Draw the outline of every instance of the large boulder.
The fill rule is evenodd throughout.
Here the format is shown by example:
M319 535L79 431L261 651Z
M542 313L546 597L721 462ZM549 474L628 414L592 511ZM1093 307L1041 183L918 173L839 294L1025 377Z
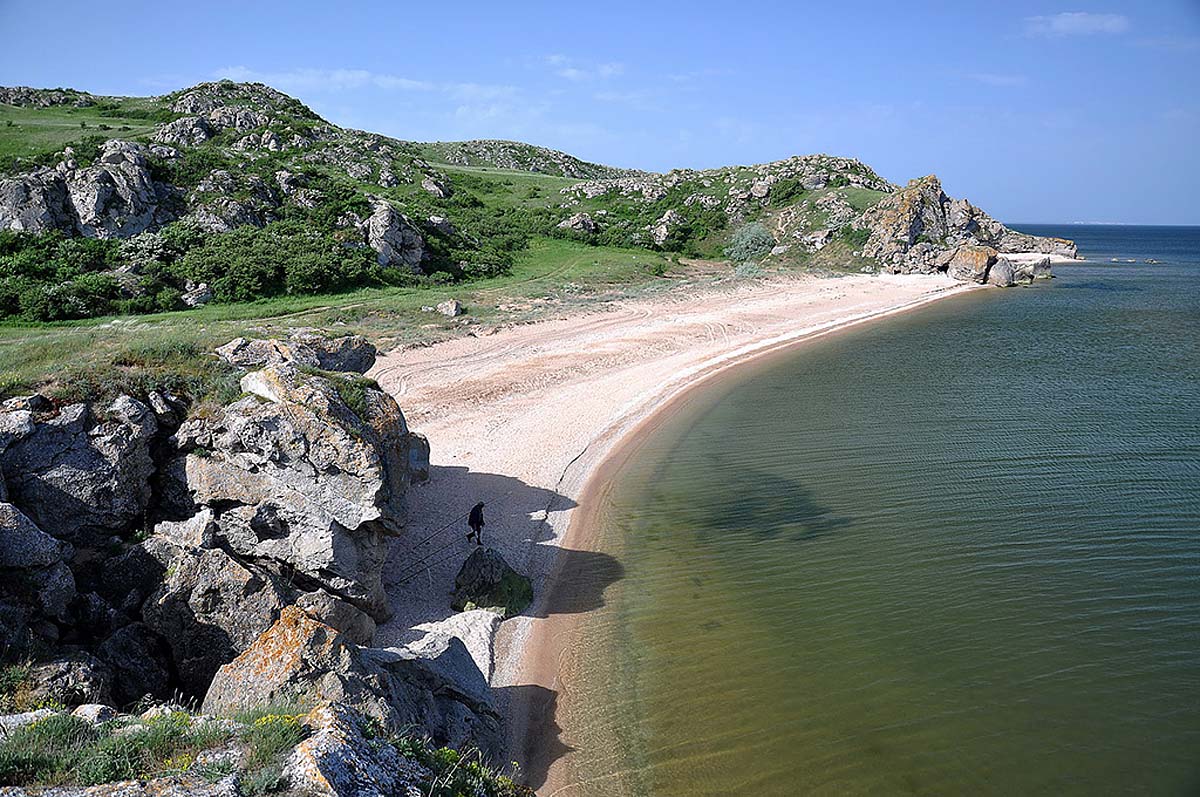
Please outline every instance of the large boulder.
M189 421L180 428L175 439L186 454L185 469L188 487L196 504L213 509L220 537L236 555L277 572L306 591L323 588L381 619L389 614L380 574L391 534L398 533L405 522L411 436L396 401L362 377L320 376L302 372L290 363L280 363L245 375L241 388L250 395L230 405L216 416Z
M1015 277L1012 263L1006 259L1000 258L988 270L986 280L987 284L993 285L999 287L1012 287L1015 283Z
M203 695L217 670L245 649L278 618L279 612L288 601L285 591L267 574L252 572L221 549L180 548L171 561L164 582L142 607L144 622L166 642L179 684L188 695Z
M153 142L167 145L191 147L200 145L217 133L203 118L195 116L186 116L165 124L158 128L152 137Z
M372 215L362 223L361 228L368 246L376 252L379 265L389 268L405 269L414 273L420 273L422 264L427 257L424 239L413 224L386 200L374 198L372 202Z
M0 471L4 476L9 498L42 530L65 541L90 543L131 531L143 518L151 496L150 478L156 468L151 457L151 443L158 429L154 412L144 404L128 396L120 396L98 417L88 404L76 404L63 408L56 416L34 419L26 410L0 414L0 429L14 430L7 436L0 430Z
M948 275L958 280L976 282L981 284L986 281L989 268L995 263L997 256L996 250L991 247L976 245L965 245L956 249L948 267Z
M74 232L88 237L105 238L126 238L158 227L174 219L176 210L172 188L152 180L144 146L132 142L113 140L104 143L94 165L83 168L73 168L73 160L60 165L60 172L66 184L74 214Z
M361 335L328 336L314 330L303 329L293 331L287 340L271 339L250 339L240 336L215 350L219 357L236 366L244 368L259 368L269 365L290 362L303 366L338 372L366 373L374 364L378 350Z
M500 740L499 720L486 683L460 640L449 636L426 644L420 651L404 648L375 649L356 646L335 630L317 621L293 606L283 610L279 620L241 655L218 671L203 702L205 713L227 714L253 707L295 701L313 704L328 702L351 708L394 732L422 729L439 743L458 747L476 745L486 752L496 751Z
M45 533L11 503L0 502L0 596L12 604L28 607L32 615L47 618L63 618L70 602L76 596L76 587L73 575L68 565L73 552L72 546Z
M505 617L515 616L524 610L532 600L533 594L530 579L514 570L497 550L486 547L477 547L462 565L456 577L451 604L454 609L461 611L476 609L487 609Z
M556 225L558 229L572 231L587 235L593 234L599 231L599 225L590 214L583 212L578 212L560 222Z

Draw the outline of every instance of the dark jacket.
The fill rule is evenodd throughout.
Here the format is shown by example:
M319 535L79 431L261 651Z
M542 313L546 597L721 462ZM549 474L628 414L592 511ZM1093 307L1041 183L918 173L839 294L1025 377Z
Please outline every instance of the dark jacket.
M474 506L470 512L468 519L468 525L473 529L477 529L483 527L485 524L483 516L483 510L484 504L481 503Z

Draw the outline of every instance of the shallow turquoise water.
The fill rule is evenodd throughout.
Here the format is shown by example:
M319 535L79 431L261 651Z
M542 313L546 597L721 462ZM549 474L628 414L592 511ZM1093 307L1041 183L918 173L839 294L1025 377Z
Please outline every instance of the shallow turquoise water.
M626 571L585 631L594 659L583 698L591 707L581 737L612 738L611 750L579 765L595 791L670 795L848 793L1193 794L1200 783L1200 229L1027 228L1073 236L1093 263L1056 267L1057 279L1025 289L981 291L809 345L706 392L652 436L619 475L603 511L606 545ZM1163 260L1159 265L1111 264L1114 256Z

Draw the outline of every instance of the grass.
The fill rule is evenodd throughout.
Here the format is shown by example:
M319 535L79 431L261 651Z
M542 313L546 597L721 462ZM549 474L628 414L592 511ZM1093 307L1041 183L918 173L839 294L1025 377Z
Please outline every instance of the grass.
M231 739L231 732L216 725L195 725L187 712L177 711L145 721L134 730L122 732L123 722L104 723L97 727L66 713L54 714L18 729L0 741L0 783L19 785L52 785L69 784L92 785L126 779L145 778L187 770L197 753Z
M156 125L153 120L134 115L120 115L120 108L125 108L135 115L142 111L143 100L135 98L121 98L119 109L105 111L95 107L56 106L48 108L23 107L0 104L0 171L9 170L16 159L32 159L55 152L88 136L101 135L114 138L131 139L150 134Z
M343 294L277 298L241 304L209 305L195 310L37 325L0 324L0 396L42 389L60 402L111 397L122 391L140 394L155 386L223 403L237 396L236 373L208 352L236 336L286 335L289 329L303 327L335 328L364 334L383 347L441 339L465 333L467 323L494 324L533 320L568 303L583 303L672 281L659 275L679 271L678 265L659 254L636 250L594 247L561 239L536 239L520 254L510 274L463 285L365 289ZM421 309L455 297L471 308L469 316L453 320Z

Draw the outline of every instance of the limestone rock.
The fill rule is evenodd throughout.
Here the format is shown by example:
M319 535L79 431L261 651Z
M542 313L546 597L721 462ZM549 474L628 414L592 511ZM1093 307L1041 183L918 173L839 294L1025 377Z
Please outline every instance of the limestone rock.
M376 347L365 338L359 335L330 336L321 334L313 330L295 330L289 339L293 347L303 346L314 354L318 365L322 370L341 372L365 373L374 365L377 354Z
M157 430L157 419L148 406L128 396L121 396L106 409L104 421L97 418L87 404L65 406L57 416L37 421L0 450L0 469L5 475L10 499L41 529L58 538L76 542L128 533L143 516L150 500L150 477L155 470L149 447Z
M183 548L172 561L164 582L142 607L143 620L167 643L177 678L186 692L195 695L203 694L216 671L248 646L276 620L287 599L282 589L269 576L252 572L220 549Z
M190 421L181 427L175 438L188 454L185 466L187 482L196 505L209 506L216 515L219 536L238 555L293 579L305 590L324 588L381 619L389 614L380 576L390 534L400 531L405 518L410 436L401 411L392 398L358 377L311 376L284 362L243 376L242 389L252 395L228 405L219 416Z
M811 251L819 251L825 247L833 238L833 230L829 229L821 229L813 232L803 237L800 242Z
M377 720L392 732L418 727L430 734L437 743L461 747L474 743L487 752L496 749L499 742L499 721L485 681L459 639L444 637L439 645L428 644L420 653L405 648L371 649L351 644L343 635L290 606L283 611L278 622L241 655L218 671L203 702L205 713L225 714L286 699L335 703Z
M444 620L422 624L412 630L423 634L409 643L410 647L421 648L425 637L432 635L435 645L441 637L452 636L461 640L486 681L490 683L494 670L494 655L495 635L503 618L494 612L484 609L475 609L458 613Z
M988 271L992 265L996 261L997 253L992 247L976 245L964 245L956 249L949 263L948 270L949 276L962 281L976 282L981 284L986 281Z
M153 141L160 144L189 147L200 145L217 133L203 118L195 116L189 116L180 118L159 127L152 136Z
M208 283L195 283L188 281L186 288L180 297L180 299L186 307L193 307L202 306L213 300L215 294Z
M362 645L369 645L373 640L376 630L376 623L370 616L353 605L322 589L301 594L294 604L311 617L339 631L351 642Z
M463 314L464 310L462 305L458 300L450 299L436 304L436 310L441 314L448 317L456 317Z
M157 699L165 699L171 695L171 683L169 671L169 661L161 639L144 623L133 623L120 629L101 644L97 651L97 656L111 667L114 675L112 685L113 696L118 705L129 705L147 696Z
M364 732L367 722L364 717L345 705L325 703L312 710L304 721L311 730L311 734L292 751L284 767L284 776L292 790L318 797L382 797L420 793L422 786L430 780L432 773L420 764L402 757L390 744L379 745L372 735Z
M591 215L585 212L580 212L572 215L557 224L557 228L587 234L594 234L600 229L598 224Z
M68 564L73 552L72 546L45 533L12 504L0 502L0 596L32 608L36 615L49 618L61 618L76 593L76 585Z
M119 716L117 711L108 705L95 703L79 705L71 712L73 716L95 726L115 719Z
M40 233L56 230L98 238L129 237L171 221L177 216L172 188L152 180L144 146L131 142L111 140L103 144L98 158L92 166L78 167L67 151L67 159L54 168L43 168L22 176L0 180L0 228Z
M871 234L862 251L864 256L879 260L887 270L899 273L927 273L948 268L956 253L963 247L988 247L1000 253L1033 251L1075 257L1074 243L1063 239L1041 238L1012 231L964 199L952 200L946 196L936 176L930 175L913 181L866 211L856 225L870 230ZM956 270L967 280L982 281L977 265L971 260L981 255L981 251L970 249L961 256Z
M452 192L448 184L429 175L427 175L422 178L421 185L422 189L428 193L440 199L444 199L451 196Z
M18 729L53 715L55 712L49 709L38 709L33 711L4 715L0 715L0 740Z
M389 268L402 268L419 274L421 265L427 256L424 239L408 219L385 200L374 198L372 204L372 214L361 226L367 244L376 252L379 265Z
M657 246L663 246L668 240L671 234L685 222L684 217L677 211L669 208L649 229L651 241Z
M1013 267L1011 262L1000 257L991 267L988 271L986 280L988 284L1000 287L1010 287L1015 284Z
M488 609L504 617L514 616L524 610L533 599L531 580L512 569L500 553L494 549L486 547L477 547L462 565L456 577L451 606L460 611L478 608Z

